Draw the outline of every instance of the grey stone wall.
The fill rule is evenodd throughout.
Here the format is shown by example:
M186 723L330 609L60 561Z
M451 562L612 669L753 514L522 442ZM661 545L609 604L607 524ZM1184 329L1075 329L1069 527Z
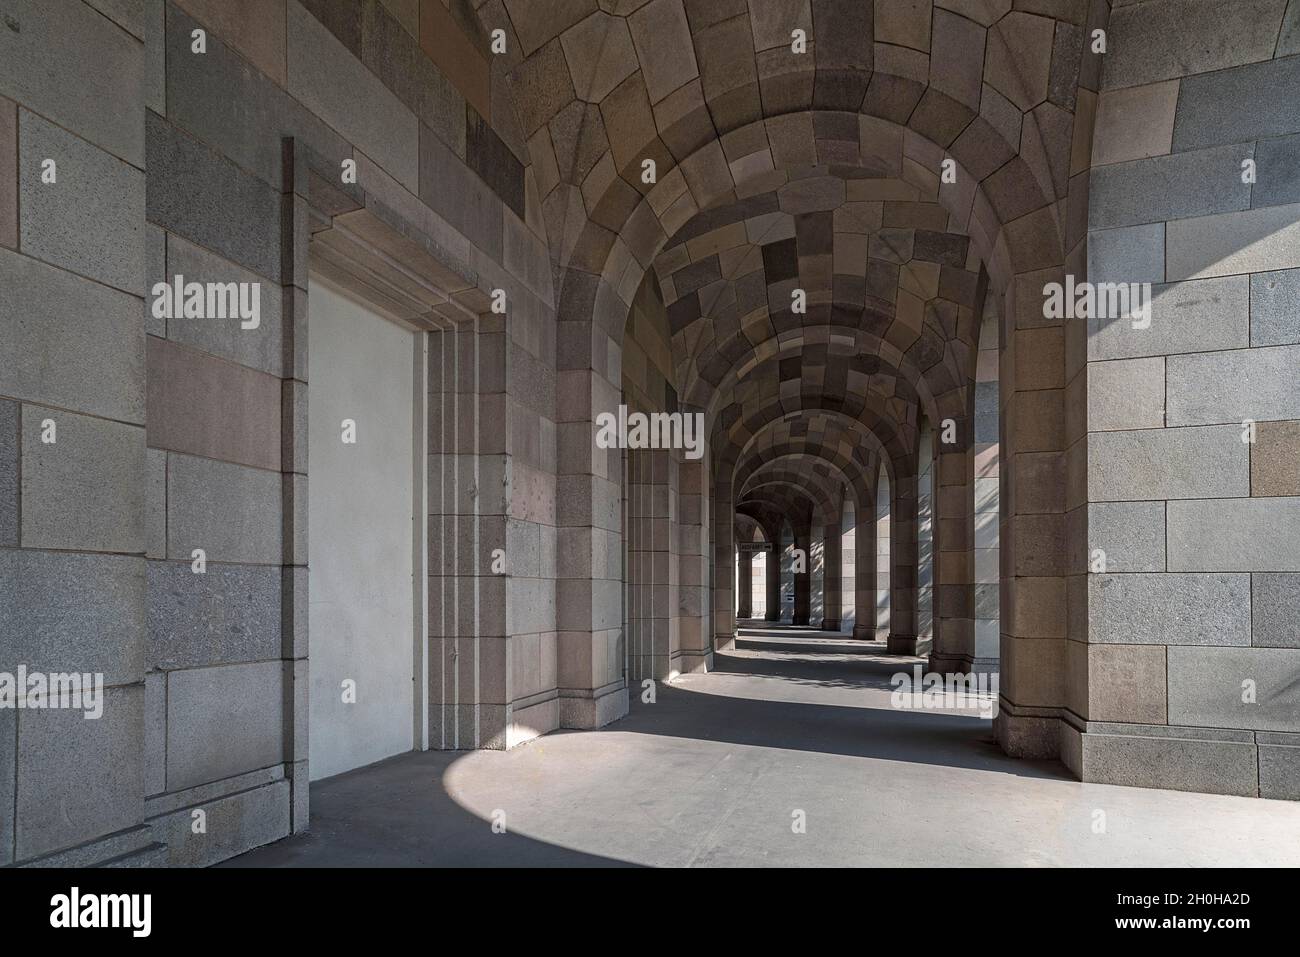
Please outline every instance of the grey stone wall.
M1154 284L1150 327L1096 318L1089 323L1086 355L1085 466L1072 476L1071 558L1089 573L1071 576L1070 613L1080 623L1072 643L1064 758L1083 779L1294 799L1300 796L1300 711L1293 690L1300 673L1300 652L1281 621L1295 618L1300 571L1300 324L1300 151L1300 48L1296 47L1295 5L1276 0L1230 4L1170 0L1116 8L1096 112L1088 209L1088 280ZM1218 43L1204 43L1211 16Z

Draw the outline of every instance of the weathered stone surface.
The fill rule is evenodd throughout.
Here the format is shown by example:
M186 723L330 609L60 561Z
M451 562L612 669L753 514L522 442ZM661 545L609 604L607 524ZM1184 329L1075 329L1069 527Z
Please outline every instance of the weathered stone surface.
M281 449L281 379L219 359L152 336L148 344L149 371L147 425L148 444L153 448L177 451L272 470L280 469ZM198 320L217 324L224 320Z
M1011 12L989 30L985 66L986 81L1018 106L1022 112L1027 112L1047 98L1055 26L1052 19L1021 12Z
M144 671L144 613L145 585L144 560L134 557L49 552L25 549L0 551L0 630L6 637L0 653L0 671L12 672L20 663L38 671L102 673L106 685L121 685L141 681Z
M1138 725L1120 725L1128 732L1121 734L1089 732L1082 736L1082 780L1090 782L1248 796L1255 796L1257 787L1256 749L1249 740L1220 740L1192 736L1181 730L1177 736L1167 732L1158 734L1155 727Z
M16 857L21 860L55 851L141 823L143 815L143 686L105 689L102 717L89 721L79 709L24 711L19 721L17 774L19 783L16 804Z
M1165 223L1155 223L1089 232L1088 239L1088 280L1094 284L1109 282L1159 283L1165 280Z
M1286 3L1281 0L1244 0L1227 6L1214 0L1154 0L1154 2L1119 6L1112 13L1107 33L1119 39L1103 58L1104 90L1219 70L1245 62L1265 60L1272 58L1280 19Z
M16 104L0 96L0 247L18 248L18 137Z
M22 419L22 538L23 546L117 552L143 552L145 547L144 499L145 455L144 430L138 427L24 404ZM54 420L56 441L48 444L41 440L45 420Z
M1251 487L1253 496L1300 496L1300 421L1291 420L1274 422L1260 422L1256 424L1256 438L1251 450Z
M143 318L140 300L6 250L0 250L0 394L134 422L144 421L144 345ZM96 316L95 323L81 323L74 338L65 333L69 316Z
M1300 497L1280 497L1172 502L1168 503L1168 568L1175 571L1300 571Z
M230 44L262 72L282 86L286 81L285 47L286 29L286 0L176 0L177 4L208 27L223 41ZM186 70L196 65L186 59ZM208 50L211 57L213 46L210 36ZM186 72L174 68L170 73Z
M1087 648L1087 718L1092 721L1100 721L1160 725L1166 722L1166 648L1146 645L1109 645L1089 644Z
M1100 229L1200 216L1246 209L1251 206L1252 186L1241 181L1241 162L1253 157L1253 144L1215 147L1094 168L1091 175L1089 206L1089 228Z
M192 807L152 820L155 831L167 845L167 865L174 867L206 867L254 848L288 836L290 827L290 786L288 781L278 781L266 786L203 803L208 826L207 834L194 835L192 825Z
M273 566L210 565L205 574L195 574L188 562L150 562L148 572L149 603L148 608L149 659L151 667L168 670L270 660L281 656L281 570Z
M203 548L208 560L262 564L278 564L281 559L281 479L278 473L178 454L169 455L168 483L168 558L190 561L192 549Z
M19 403L7 400L0 400L0 546L17 546L19 538L20 444L21 417Z
M1252 644L1257 647L1275 647L1300 648L1300 573L1260 573L1252 575Z
M499 262L502 254L502 201L476 176L436 137L421 137L421 172L419 190L420 198L466 237Z
M1151 325L1147 328L1134 328L1132 320L1089 318L1089 358L1094 360L1245 348L1252 344L1247 315L1254 312L1256 299L1251 286L1243 275L1157 285L1151 289ZM1277 312L1269 308L1265 315L1276 316ZM1300 322L1296 322L1297 338L1300 339ZM1266 318L1265 323L1271 328L1274 324Z
M177 128L149 113L146 118L149 153L146 198L148 220L213 250L266 278L279 282L281 274L281 195L267 184L245 173L224 157L180 132Z
M166 790L166 675L161 672L150 672L145 677L144 706L144 737L143 744L144 756L145 796L160 794Z
M145 177L141 171L23 109L19 115L21 246L27 254L130 293L139 294L144 254L144 217ZM55 160L57 183L42 183L44 160Z
M1096 167L1170 153L1179 86L1177 79L1143 86L1105 92L1097 100L1096 125L1093 132L1092 164Z
M1129 503L1093 503L1088 506L1086 551L1084 555L1077 556L1077 561L1090 563L1095 550L1099 549L1104 552L1105 568L1106 572L1152 572L1163 571L1165 567L1165 539L1164 520L1165 504L1161 502L1133 502Z
M17 756L15 747L8 746L0 750L0 806L7 808L14 807ZM14 852L14 814L8 813L0 816L0 866L12 863ZM16 709L0 709L0 740L7 742L17 742L16 726L17 716Z
M1194 425L1251 420L1300 419L1300 377L1295 373L1300 367L1300 344L1169 357L1166 361L1166 419L1169 426Z
M185 282L260 283L259 297L260 323L256 328L244 329L239 319L192 318L176 317L168 321L166 335L169 339L272 375L280 375L283 363L283 299L280 288L243 268L175 235L167 236L165 281L173 281L176 275L184 276ZM152 300L145 304L151 309Z
M1297 736L1273 732L1260 732L1257 736L1259 756L1259 796L1267 799L1300 801L1300 740Z
M144 164L144 135L138 109L125 109L123 105L143 103L145 62L143 45L85 3L64 3L57 16L51 16L48 4L39 0L12 0L5 8L6 29L0 33L0 89L7 96L140 169ZM86 82L87 64L94 64L98 82Z
M1300 649L1242 648L1187 648L1169 647L1168 652L1169 723L1203 727L1248 729L1290 732L1300 731ZM1254 700L1244 700L1243 682L1253 682L1255 693Z
M1244 496L1249 494L1248 445L1242 442L1239 425L1092 433L1088 437L1089 468L1088 491L1090 501L1127 501Z
M1088 427L1090 431L1161 428L1165 423L1165 358L1153 357L1090 363L1088 369Z
M288 7L287 38L288 89L295 97L413 192L417 189L420 146L419 119L411 110L333 36L325 26L295 3Z
M174 672L168 676L167 785L169 790L191 787L279 763L283 760L283 664L276 662L231 665Z
M1300 269L1257 273L1250 277L1250 328L1249 345L1264 346L1300 343Z
M168 7L165 48L167 61L173 66L166 74L167 119L203 141L219 147L223 154L279 190L283 182L282 136L291 136L309 147L337 169L343 159L353 157L353 146L284 90L284 7L276 0L249 11L239 28L210 34L205 55L191 53L192 33L199 23L172 7ZM247 46L241 46L246 28L268 17L276 20L276 29L266 29L258 38L273 36L278 31L278 77L264 65L261 72L252 69L236 49L248 56ZM210 24L227 19L235 7L208 0L188 5ZM214 88L224 92L214 97Z
M1179 151L1232 143L1244 143L1265 137L1289 135L1297 131L1293 105L1300 96L1300 62L1293 58L1270 60L1272 38L1269 53L1249 59L1264 61L1196 76L1189 76L1182 80L1172 142L1173 151ZM1247 2L1233 5L1234 13L1247 9L1254 4ZM1203 35L1204 30L1189 22L1186 29ZM1215 32L1218 36L1239 38L1247 35ZM1274 4L1279 0L1257 0Z
M1300 265L1300 204L1220 214L1170 222L1166 228L1167 277L1169 281L1292 268Z
M1257 180L1252 189L1251 204L1254 208L1300 203L1300 134L1283 137L1260 140L1256 148ZM1295 125L1300 125L1299 119Z
M1249 645L1250 576L1241 574L1131 574L1089 575L1089 640L1094 643L1187 645Z

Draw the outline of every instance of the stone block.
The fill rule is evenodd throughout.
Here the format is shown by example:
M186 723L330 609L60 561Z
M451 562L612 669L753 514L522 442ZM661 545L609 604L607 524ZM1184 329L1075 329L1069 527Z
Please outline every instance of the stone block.
M1251 449L1251 491L1253 496L1300 496L1300 421L1259 422L1256 426L1256 440Z
M134 295L139 293L145 258L144 212L145 206L145 173L24 109L19 112L20 194L20 243L24 253ZM57 182L43 183L43 164L48 158L55 161Z
M1300 97L1300 62L1293 57L1272 60L1272 45L1276 38L1274 16L1272 25L1261 18L1251 28L1269 33L1268 51L1219 65L1231 67L1182 79L1173 135L1173 150L1180 151L1233 143L1245 143L1267 137L1296 133L1296 118L1293 106ZM1280 0L1252 0L1231 6L1232 16L1248 12L1250 7L1264 3L1280 6ZM1233 38L1233 42L1246 39L1250 33L1224 32L1216 35ZM1188 32L1203 33L1203 28L1193 21L1186 24ZM1216 16L1228 9L1216 5ZM1187 73L1202 73L1194 68ZM1247 58L1262 62L1248 63Z
M1262 732L1257 735L1259 758L1259 796L1267 799L1300 801L1300 738L1294 735L1268 732Z
M1264 346L1300 343L1300 268L1255 274L1250 277L1249 302L1250 324L1249 345Z
M1220 498L1249 495L1248 445L1241 441L1240 425L1093 433L1088 434L1088 498L1092 501L1148 501L1160 499Z
M1166 277L1169 281L1258 272L1300 266L1300 204L1234 212L1170 222L1166 227Z
M145 677L144 704L144 792L146 796L158 795L166 791L166 675L161 672L150 672Z
M168 558L189 561L193 549L203 548L208 561L279 565L281 558L282 483L279 473L172 453L169 457L168 480Z
M1300 344L1170 357L1166 362L1166 421L1169 426L1195 425L1252 420L1300 419L1300 376L1295 375L1300 366Z
M14 807L16 780L16 751L17 733L16 728L17 710L5 708L0 710L0 740L6 742L6 746L0 750L0 806L9 809ZM0 867L12 863L14 855L14 817L12 813L0 814Z
M1167 511L1168 533L1168 566L1171 571L1300 571L1300 498L1281 497L1169 502Z
M1151 289L1151 322L1149 327L1135 329L1131 319L1089 319L1089 359L1094 360L1245 348L1251 341L1248 317L1254 310L1254 288L1243 275L1156 285Z
M1164 427L1165 421L1165 358L1153 357L1090 363L1088 367L1088 429L1093 432L1132 429L1151 429Z
M242 56L268 77L283 86L286 79L286 7L285 0L176 0L178 5L212 31L220 40L238 50ZM184 69L173 68L172 73L181 73L198 66L186 57ZM207 56L212 55L213 43L210 35ZM172 16L169 20L183 19Z
M1194 151L1147 158L1095 168L1091 172L1089 199L1089 229L1105 229L1244 210L1251 206L1252 185L1241 181L1241 162L1253 157L1253 144L1210 147Z
M21 417L19 403L7 400L0 400L0 547L17 546L19 542L20 444Z
M1300 648L1300 573L1257 573L1252 576L1252 644L1257 647Z
M0 394L136 423L144 422L144 325L140 300L24 256L0 248ZM94 316L96 321L77 324L75 336L69 332L69 317Z
M277 471L281 463L281 380L277 377L225 361L155 337L148 338L148 391L147 430L149 446Z
M142 553L145 549L144 495L145 463L144 430L138 427L24 404L22 415L22 538L23 546ZM43 421L54 421L56 442L42 442Z
M1094 284L1109 282L1142 283L1159 283L1165 281L1165 223L1153 223L1090 232L1088 238L1088 280Z
M189 562L150 562L148 570L149 603L148 612L149 662L152 668L171 670L277 659L281 656L281 570L275 566L209 565L205 574L194 573Z
M172 672L168 677L167 726L167 785L169 790L196 786L280 763L283 759L283 665L278 661Z
M1119 502L1113 503L1092 503L1087 508L1087 540L1082 554L1074 556L1075 567L1091 564L1093 552L1099 549L1104 552L1105 572L1157 572L1165 570L1165 502Z
M1278 24L1285 4L1279 0L1244 0L1227 6L1214 0L1156 0L1147 4L1115 5L1107 31L1114 38L1119 38L1103 59L1103 89L1107 90L1228 68L1240 63L1271 59L1276 41ZM1214 24L1215 43L1206 41L1207 23Z
M283 300L280 287L262 280L258 275L174 235L167 238L166 278L170 281L179 274L188 282L251 283L260 282L259 300L260 322L256 328L244 329L238 319L199 319L175 318L168 321L167 338L272 375L280 375L282 368L283 318Z
M323 25L295 2L287 10L287 72L289 92L313 112L413 192L419 187L420 128L419 118Z
M77 709L24 710L19 717L16 814L16 859L22 860L66 848L112 832L141 824L143 817L143 686L137 685L105 690L102 717L89 720Z
M1121 725L1128 733L1106 733L1090 731L1081 736L1081 778L1086 782L1246 796L1257 794L1256 748L1249 739L1229 739L1190 735L1183 729L1171 729L1160 734L1153 726Z
M444 4L422 3L417 0L409 0L410 5L418 11L413 14L415 29L408 28L413 35L419 39L421 48L432 62L481 116L492 116L492 73L487 60L489 52L457 25L454 14Z
M1252 189L1251 206L1256 208L1300 203L1300 134L1261 140L1256 146L1257 180Z
M985 77L988 83L1014 103L1025 113L1047 99L1055 24L1051 18L1016 11L1006 15L989 30L985 63Z
M262 787L205 802L200 805L206 816L207 828L206 833L194 834L192 826L192 807L151 820L157 839L167 844L167 867L206 867L285 837L290 834L290 782L281 780Z
M273 187L241 170L228 159L151 113L147 113L148 143L148 181L146 191L147 219L208 248L277 283L281 276L281 196Z
M5 638L0 654L0 671L12 672L22 663L32 670L103 674L105 685L124 685L141 681L145 670L145 562L137 557L49 552L25 549L0 551L0 632Z
M192 33L200 24L174 7L168 6L165 41L166 59L172 66L166 75L167 119L204 142L218 145L224 155L278 190L283 182L282 137L291 136L318 154L322 161L339 170L342 159L353 157L352 145L284 90L284 5L282 1L224 4L217 0L193 0L183 5L212 28L204 55L192 54ZM265 37L278 35L278 64L273 68L249 69L244 30L269 18ZM226 21L237 8L255 6L236 28L216 30L216 21ZM214 88L223 92L214 97Z
M1091 163L1095 167L1168 154L1171 148L1175 111L1178 98L1179 82L1174 80L1104 92L1097 99Z
M17 183L18 153L17 108L12 101L0 97L0 247L18 248L18 187Z
M1087 719L1097 721L1160 725L1166 722L1166 651L1165 647L1146 645L1087 645Z
M420 177L418 191L421 199L456 229L497 261L501 260L503 248L502 201L437 138L423 135L420 140Z
M145 60L143 44L84 3L65 3L53 17L47 3L37 0L12 0L5 8L6 29L0 35L0 87L5 95L136 167L144 168L145 138L138 109L126 109L123 105L143 103ZM93 63L97 80L87 83L86 67Z
M1090 575L1088 581L1089 641L1098 644L1220 645L1248 646L1250 642L1250 582L1248 574L1159 574L1131 573L1122 574Z
M1235 728L1268 731L1295 732L1300 730L1300 649L1202 647L1198 648L1169 647L1168 653L1169 724L1216 728ZM1244 685L1252 682L1253 694Z

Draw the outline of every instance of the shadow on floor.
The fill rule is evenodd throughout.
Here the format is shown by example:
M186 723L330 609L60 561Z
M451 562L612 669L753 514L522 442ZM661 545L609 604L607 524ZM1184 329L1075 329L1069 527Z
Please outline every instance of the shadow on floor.
M448 794L444 780L449 767L468 753L461 751L410 752L312 784L310 831L255 849L216 866L227 867L629 867L639 865L563 847L511 832L493 833L491 823L466 810Z

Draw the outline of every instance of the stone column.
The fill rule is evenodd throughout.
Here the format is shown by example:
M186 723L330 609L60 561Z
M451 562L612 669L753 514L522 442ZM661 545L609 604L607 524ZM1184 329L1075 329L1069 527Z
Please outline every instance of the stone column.
M891 533L890 550L891 571L890 590L890 627L887 644L889 653L911 655L917 650L918 572L919 549L918 544L918 475L913 471L908 474L896 475L892 495L890 522Z
M767 554L765 586L766 590L766 599L765 620L775 622L781 620L781 581L782 569L785 562L780 526L765 528L765 533L772 547Z
M712 667L713 656L708 625L710 621L709 554L710 547L708 498L704 493L708 475L707 450L705 457L698 460L684 460L679 465L678 587L679 635L681 654L681 671L686 672L704 671Z
M792 625L808 625L810 620L811 574L812 553L811 544L811 523L809 517L801 516L797 522L792 522L794 549L803 551L804 559L802 573L796 566L793 571L794 599Z
M742 619L752 618L752 592L753 552L742 549L738 553L737 560L738 564L737 585L738 594L737 599L737 618Z
M854 544L855 561L854 580L855 619L852 635L855 639L871 641L876 639L877 559L876 510L872 501L866 499L855 509Z
M838 631L841 625L840 612L842 604L841 585L842 564L841 529L841 514L827 516L823 529L823 615L820 628L831 631Z

